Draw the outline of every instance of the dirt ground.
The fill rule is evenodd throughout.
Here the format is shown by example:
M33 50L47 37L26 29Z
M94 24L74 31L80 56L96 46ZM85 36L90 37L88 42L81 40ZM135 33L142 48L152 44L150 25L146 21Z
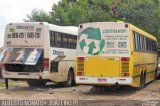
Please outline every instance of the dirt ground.
M160 80L156 80L147 85L145 88L141 89L134 88L130 87L122 87L118 89L117 89L114 87L105 87L95 88L97 89L93 88L95 87L82 85L71 87L60 87L53 83L54 84L50 83L48 84L43 88L29 88L26 82L18 81L9 81L9 89L7 90L5 89L4 82L2 79L0 83L2 87L0 87L0 99L20 99L24 100L29 99L39 99L37 100L46 99L60 99L65 100L63 99L72 100L112 100L113 98L117 100L141 100L149 98L152 99L156 100L160 99Z
M24 100L160 100L160 80L156 80L148 84L145 88L141 89L134 88L130 87L122 87L118 89L117 89L114 87L106 87L96 88L97 89L93 88L95 87L82 85L71 87L58 87L56 84L52 83L47 84L44 88L29 88L26 82L18 81L9 81L9 89L7 90L5 89L4 82L3 80L0 80L0 100Z

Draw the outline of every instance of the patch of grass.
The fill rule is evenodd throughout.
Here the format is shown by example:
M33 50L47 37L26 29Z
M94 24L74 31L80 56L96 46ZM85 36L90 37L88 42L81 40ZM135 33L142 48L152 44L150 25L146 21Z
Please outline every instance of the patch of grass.
M9 87L12 87L18 85L14 83L16 83L16 82L9 80L8 83ZM0 87L5 87L5 81L4 80L0 80Z

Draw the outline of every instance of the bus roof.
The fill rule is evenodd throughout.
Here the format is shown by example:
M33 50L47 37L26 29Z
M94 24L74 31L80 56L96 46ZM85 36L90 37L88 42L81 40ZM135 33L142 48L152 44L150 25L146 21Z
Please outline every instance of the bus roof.
M129 23L121 22L91 22L87 23L83 23L79 25L86 24L94 24L92 23L99 24L103 23L110 24L114 23L113 24L115 23L124 24L128 24L130 27L131 28L136 31L138 32L136 33L139 33L147 37L156 41L157 41L156 37L152 35L137 27Z
M26 25L33 24L31 25L35 24L35 25L39 24L49 26L49 30L55 31L58 32L70 34L75 35L77 36L78 32L78 27L72 26L62 26L51 24L50 24L47 22L23 22L21 23L11 23L7 24L7 26L12 25Z
M129 23L128 23L130 26L130 28L138 33L142 34L142 35L154 40L157 41L156 37L150 34L139 28Z
M75 35L77 36L78 32L78 27L72 26L61 26L50 24L48 24L50 30L51 30L64 33Z

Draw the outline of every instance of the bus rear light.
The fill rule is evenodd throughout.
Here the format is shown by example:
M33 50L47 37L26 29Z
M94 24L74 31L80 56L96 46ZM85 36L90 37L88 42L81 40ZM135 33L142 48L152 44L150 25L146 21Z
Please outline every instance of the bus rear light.
M77 72L77 76L84 76L84 72Z
M122 56L121 61L128 61L131 60L127 57L123 57Z
M79 65L78 70L80 71L84 71L84 67L80 67Z
M122 73L122 77L129 77L129 73Z
M4 70L6 65L5 64L1 64L0 67L0 69Z
M78 61L84 61L84 57L78 57Z
M43 63L44 70L47 71L48 70L49 72L49 58L44 58Z
M125 28L128 28L128 24L125 24Z
M80 25L80 28L83 28L83 25Z

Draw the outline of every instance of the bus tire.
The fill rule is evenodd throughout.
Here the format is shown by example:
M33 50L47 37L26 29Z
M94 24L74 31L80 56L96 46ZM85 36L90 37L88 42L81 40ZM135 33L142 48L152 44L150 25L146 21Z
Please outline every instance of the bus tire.
M40 87L44 87L45 86L47 82L43 80L27 80L27 82L30 88L31 87L37 88Z
M69 69L67 77L67 81L65 82L63 82L63 86L67 87L71 87L74 83L75 79L74 81L74 73L71 69L70 71Z
M140 80L140 88L144 88L145 84L145 76L141 71Z
M157 79L158 80L160 80L160 74L158 74Z
M156 74L158 74L157 70L155 70L155 74L154 79L157 79L158 75Z
M158 73L158 69L156 69L155 72L155 79L159 80L160 78L160 73Z

